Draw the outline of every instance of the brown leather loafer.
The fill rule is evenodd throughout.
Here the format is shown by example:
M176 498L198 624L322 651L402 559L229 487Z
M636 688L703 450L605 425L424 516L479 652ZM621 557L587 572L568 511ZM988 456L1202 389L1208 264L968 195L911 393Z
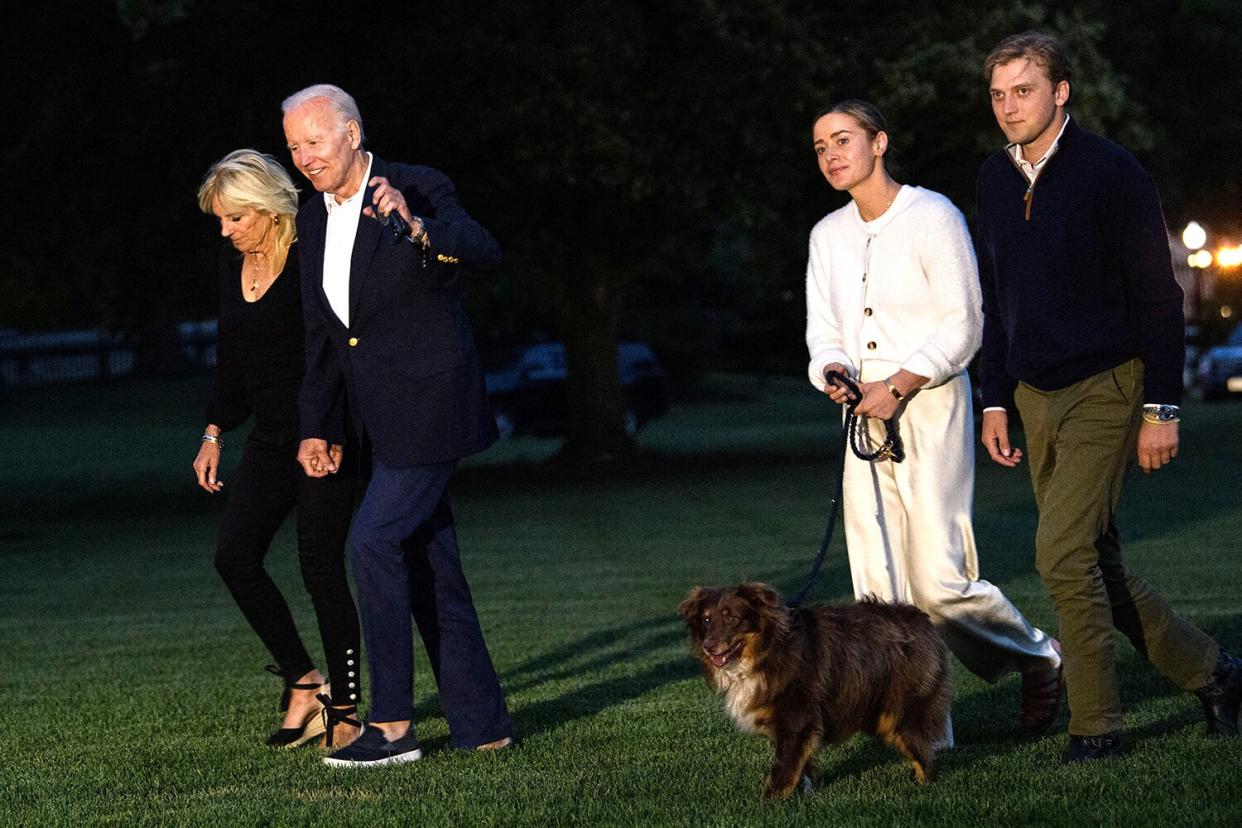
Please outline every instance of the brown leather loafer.
M1208 684L1194 692L1203 705L1209 736L1238 737L1240 730L1240 710L1242 706L1242 663L1222 649Z
M493 751L508 748L513 745L513 737L505 737L503 738L476 746L475 750L482 751Z
M1049 726L1056 716L1064 684L1063 663L1057 667L1030 671L1022 674L1020 716L1023 729L1028 733L1033 734L1041 732ZM1052 646L1059 656L1061 650L1059 642L1053 639Z

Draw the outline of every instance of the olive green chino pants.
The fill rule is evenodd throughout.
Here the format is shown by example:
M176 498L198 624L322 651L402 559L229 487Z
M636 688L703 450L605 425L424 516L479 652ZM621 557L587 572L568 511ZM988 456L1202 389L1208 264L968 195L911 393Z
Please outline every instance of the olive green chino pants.
M1064 660L1071 735L1096 736L1122 729L1122 715L1117 685L1113 629L1121 631L1160 672L1190 692L1208 683L1219 650L1214 640L1172 611L1157 591L1125 571L1114 518L1127 466L1135 456L1142 411L1142 363L1136 359L1049 393L1020 383L1014 397L1025 426L1028 459L1039 517L1036 541L1036 567L1056 610Z

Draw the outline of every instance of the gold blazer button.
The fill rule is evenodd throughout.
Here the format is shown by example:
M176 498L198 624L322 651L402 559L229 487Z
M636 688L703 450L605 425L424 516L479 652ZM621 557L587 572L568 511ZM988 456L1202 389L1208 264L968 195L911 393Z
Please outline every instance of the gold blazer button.
M348 341L349 347L354 347L358 345L359 339L355 337L351 337Z

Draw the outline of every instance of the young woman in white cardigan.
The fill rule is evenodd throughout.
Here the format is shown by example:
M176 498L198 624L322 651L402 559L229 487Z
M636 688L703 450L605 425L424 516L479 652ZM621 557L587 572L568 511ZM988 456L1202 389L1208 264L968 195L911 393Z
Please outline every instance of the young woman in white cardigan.
M846 402L846 388L828 386L825 373L836 370L856 380L863 397L855 409L878 432L881 420L897 417L906 460L865 462L847 451L844 476L844 525L855 596L913 603L929 614L953 652L968 669L991 683L1013 670L1022 673L1021 718L1026 730L1041 731L1055 718L1061 689L1061 659L1056 641L1031 625L994 584L980 579L971 519L974 479L974 430L971 389L966 367L980 344L982 322L980 289L972 244L962 215L947 198L929 190L897 183L885 168L888 128L874 105L849 99L825 111L813 124L813 144L819 167L830 186L851 196L850 203L824 217L811 232L807 283L807 338L810 382L838 403ZM945 743L953 744L950 725Z

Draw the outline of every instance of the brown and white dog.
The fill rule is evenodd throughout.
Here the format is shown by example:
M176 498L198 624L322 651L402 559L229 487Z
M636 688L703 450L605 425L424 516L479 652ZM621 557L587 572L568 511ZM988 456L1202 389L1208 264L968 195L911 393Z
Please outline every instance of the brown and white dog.
M763 791L764 799L788 797L801 782L809 783L811 756L823 743L840 743L859 731L882 738L910 761L920 784L935 778L934 744L943 738L952 694L946 647L925 613L913 606L868 600L842 607L822 606L793 610L784 606L776 590L754 582L727 588L694 588L679 608L710 686L724 699L725 709L741 731L763 734L774 743L774 761Z

